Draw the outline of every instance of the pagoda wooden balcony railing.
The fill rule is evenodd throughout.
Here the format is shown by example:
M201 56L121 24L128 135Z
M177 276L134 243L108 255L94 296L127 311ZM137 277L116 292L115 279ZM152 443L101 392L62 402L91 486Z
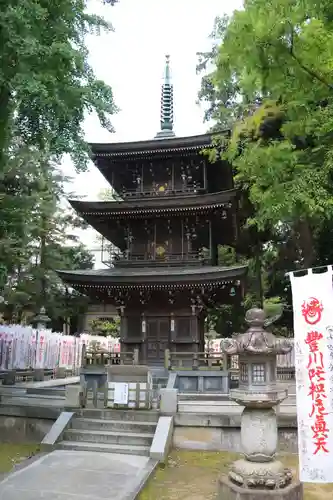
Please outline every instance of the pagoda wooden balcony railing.
M82 349L82 368L91 367L97 367L101 366L117 364L124 365L135 365L139 364L139 350L134 348L133 352L94 352L87 352L86 349Z
M224 370L228 370L228 360L226 355L222 353L194 352L173 352L166 348L164 359L165 368L169 370L174 370L189 369L196 370L201 369Z
M145 265L154 266L175 266L192 265L194 266L210 264L210 258L202 255L197 252L179 253L169 253L167 252L162 255L155 255L147 253L139 254L126 254L120 255L118 254L113 256L113 262L115 266L124 267L130 266L135 267L140 267Z
M167 188L160 190L159 188L139 191L138 189L129 190L125 190L120 194L124 199L129 198L133 199L142 198L153 198L167 196L182 196L198 194L202 194L206 192L205 188L198 186L193 186L187 187L177 189Z

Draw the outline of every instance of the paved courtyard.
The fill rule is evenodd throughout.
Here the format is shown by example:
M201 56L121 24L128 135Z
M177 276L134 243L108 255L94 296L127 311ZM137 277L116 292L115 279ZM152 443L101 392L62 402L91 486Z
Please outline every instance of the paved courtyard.
M27 466L11 474L0 483L0 500L37 500L41 499L54 500L100 500L104 499L121 500L134 500L142 483L154 468L155 462L147 457L104 453L69 451L58 450L43 456Z

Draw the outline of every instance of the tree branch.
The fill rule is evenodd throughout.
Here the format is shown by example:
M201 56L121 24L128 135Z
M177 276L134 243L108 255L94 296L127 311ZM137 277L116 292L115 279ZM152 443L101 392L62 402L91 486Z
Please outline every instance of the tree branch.
M298 64L300 68L312 78L320 82L325 86L331 90L333 90L333 84L330 84L326 79L316 72L310 68L305 65L301 60L295 53L294 46L294 35L295 33L293 27L289 21L290 29L290 46L288 47L282 43L280 43L280 47ZM275 49L277 48L277 45L271 42L267 41L265 44Z
M311 77L319 81L331 90L333 89L333 85L326 81L327 80L311 69L306 66L295 53L294 48L294 40L295 40L294 36L295 34L293 25L288 21L288 23L290 27L290 44L289 51L288 51L293 60L299 65L301 69L305 72Z

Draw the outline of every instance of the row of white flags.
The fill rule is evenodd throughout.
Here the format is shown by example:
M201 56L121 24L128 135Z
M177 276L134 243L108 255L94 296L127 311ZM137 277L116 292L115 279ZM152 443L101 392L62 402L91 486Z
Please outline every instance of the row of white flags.
M94 336L87 334L80 335L80 337L68 336L48 330L37 330L30 327L17 325L0 325L0 369L28 369L32 368L43 369L54 369L58 368L73 369L81 365L82 347L84 344L89 345L91 341L96 341L104 348L110 352L118 353L120 348L118 340L111 337Z
M314 274L310 268L305 275L297 277L290 273L292 289L294 320L294 338L297 406L298 435L300 477L301 482L328 483L333 483L333 334L333 302L332 267L330 266L322 272Z
M95 336L88 334L82 334L78 337L68 336L48 330L38 331L30 327L18 325L0 325L0 369L14 369L45 368L52 369L58 367L70 369L80 366L82 349L83 344L88 345L93 341L97 341L106 351L116 353L120 352L120 338ZM278 367L294 366L294 351L293 348L290 354L278 356L277 363ZM213 354L221 354L221 339L214 339L206 342L206 350ZM233 368L238 368L238 356L232 356L232 364Z

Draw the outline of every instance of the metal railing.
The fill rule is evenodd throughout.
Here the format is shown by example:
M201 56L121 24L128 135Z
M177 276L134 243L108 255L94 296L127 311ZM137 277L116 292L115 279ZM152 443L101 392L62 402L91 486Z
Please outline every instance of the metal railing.
M135 189L129 190L129 189L122 191L121 195L123 199L130 198L134 199L143 198L153 198L167 196L180 196L200 194L204 193L208 190L202 187L197 185L197 186L186 187L174 189L170 187L166 187L164 190L160 191L157 189L141 190Z
M113 257L113 261L114 265L129 266L142 265L146 263L152 265L165 265L169 263L172 264L182 264L186 263L191 264L203 264L208 263L210 259L198 252L175 253L171 252L166 252L159 255L148 252L143 253L131 253L115 254Z

